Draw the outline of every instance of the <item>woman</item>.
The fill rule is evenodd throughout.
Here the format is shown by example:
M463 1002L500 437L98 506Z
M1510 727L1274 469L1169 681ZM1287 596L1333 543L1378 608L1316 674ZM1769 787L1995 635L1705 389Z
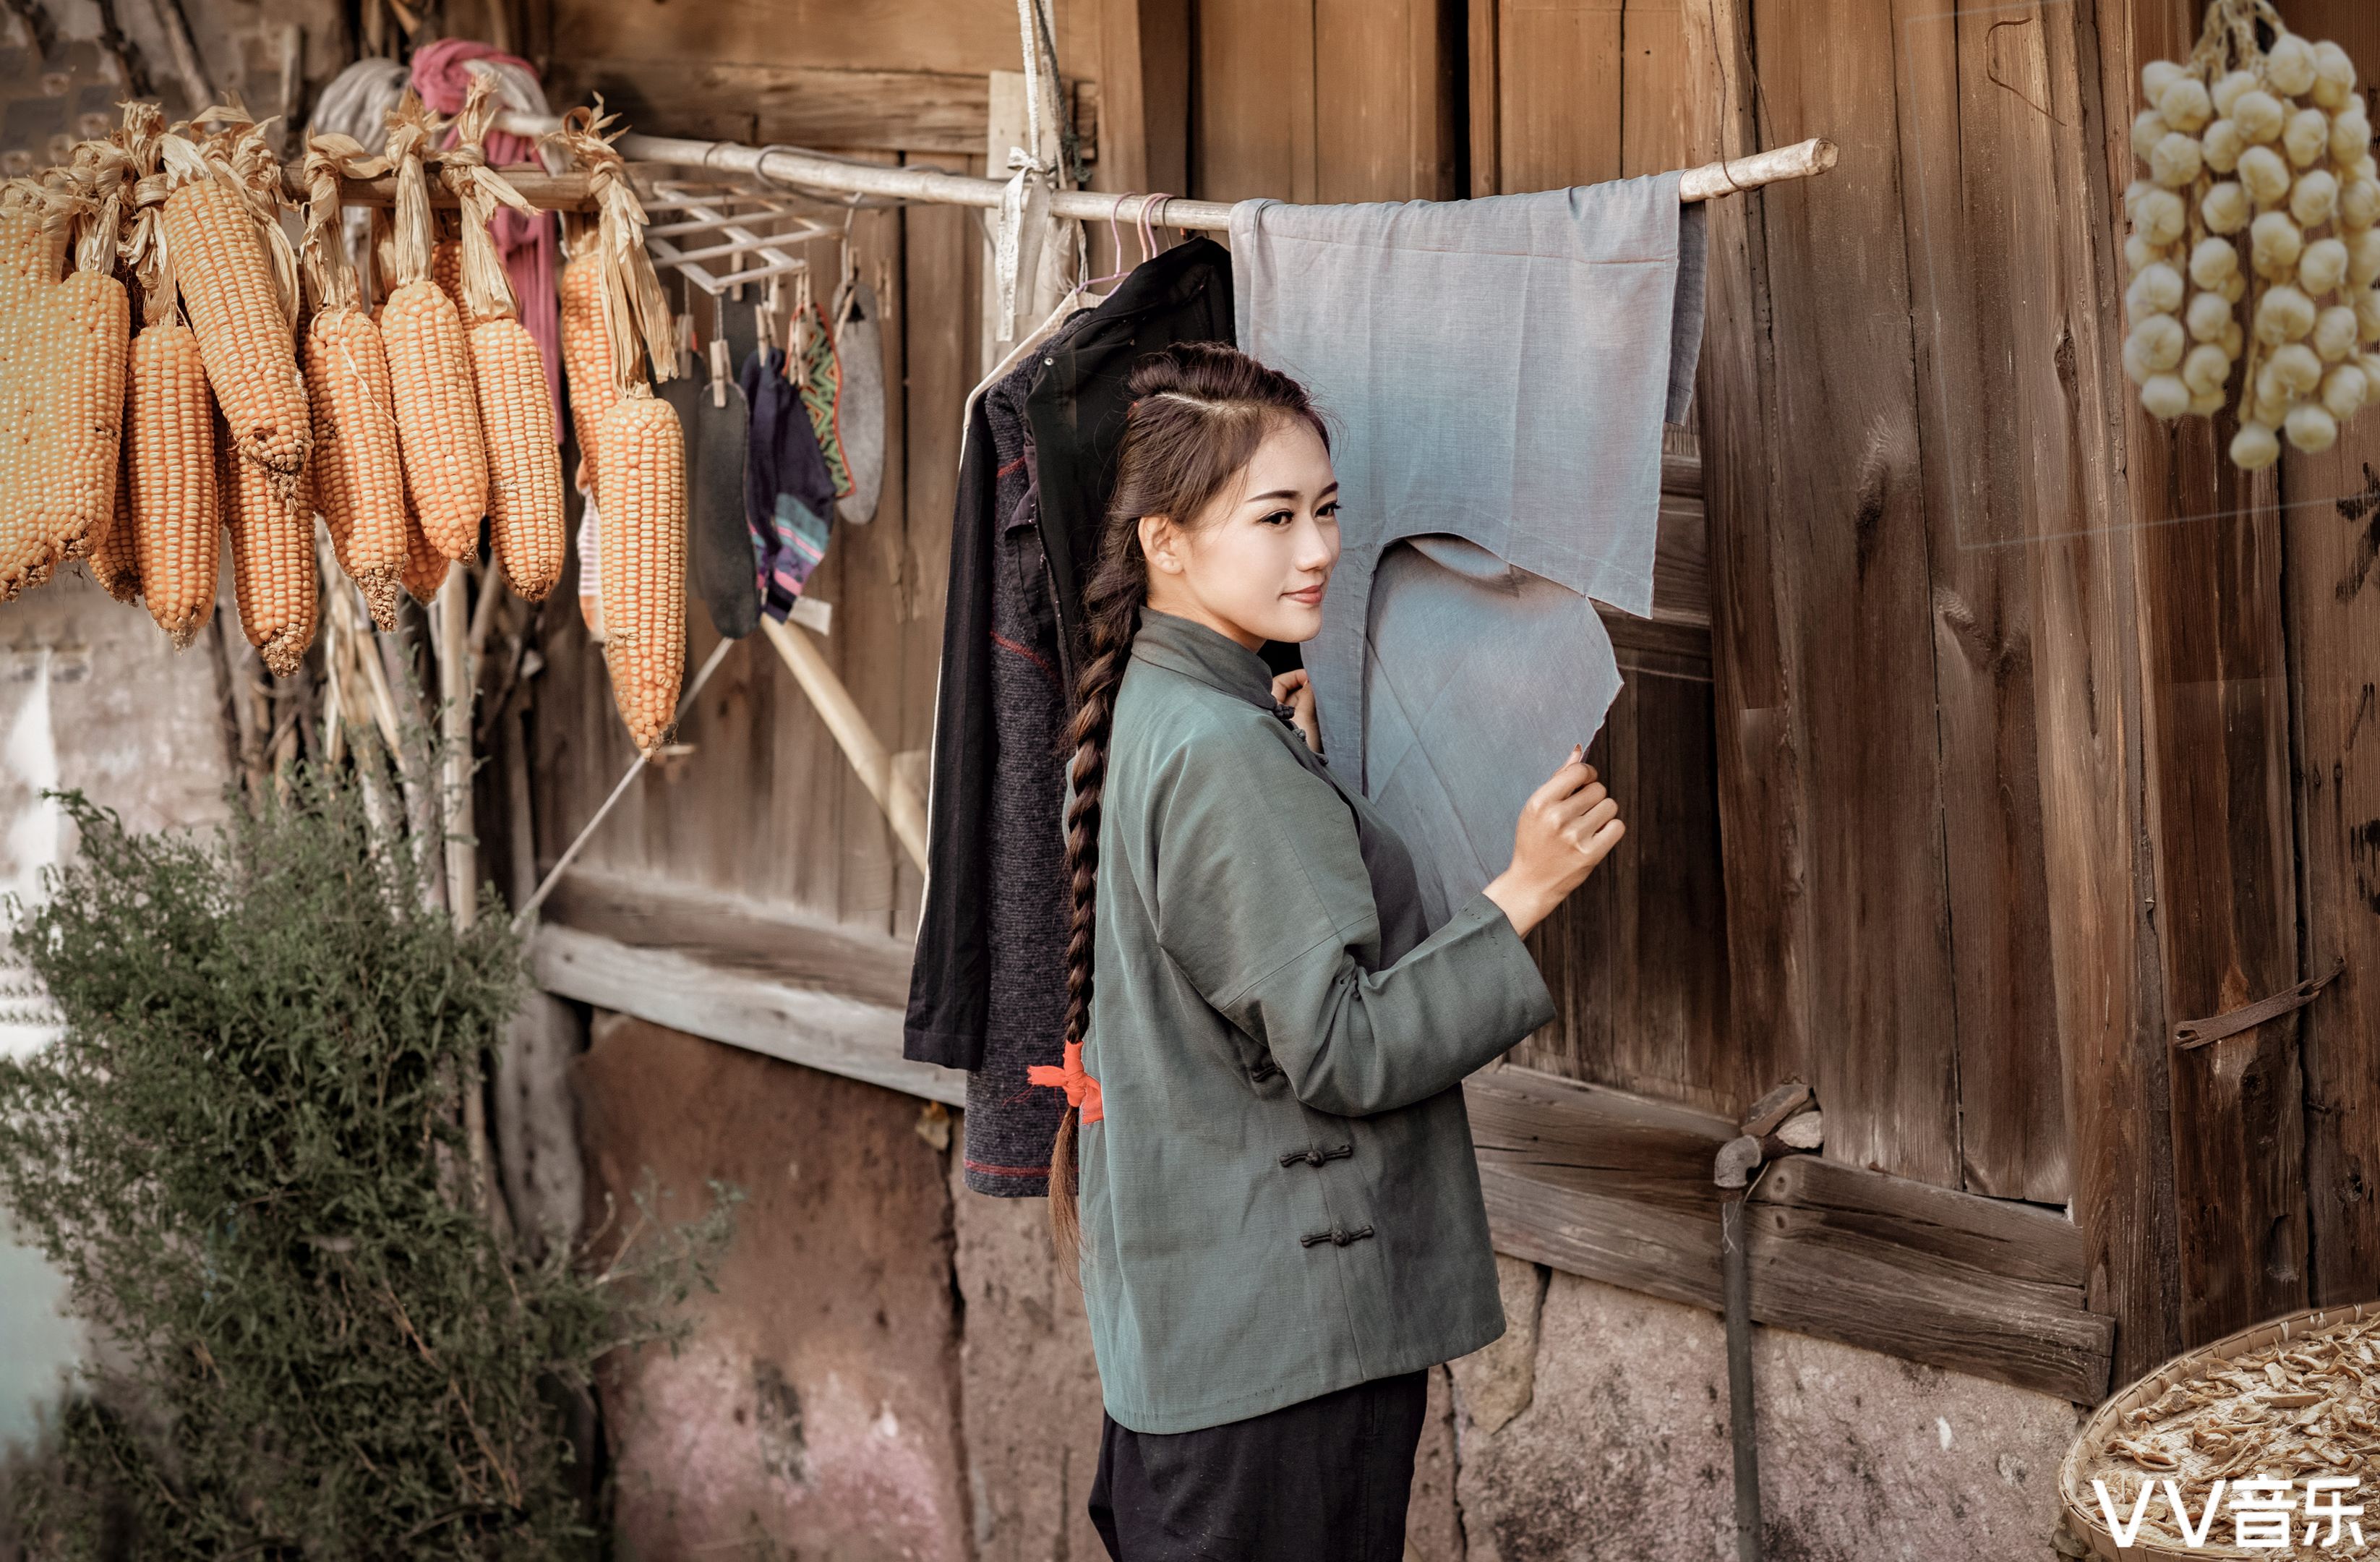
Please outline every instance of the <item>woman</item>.
M1299 384L1226 347L1173 348L1137 370L1110 518L1088 588L1066 823L1072 904L1064 1068L1033 1071L1070 1097L1051 1167L1052 1216L1062 1250L1077 1254L1107 1410L1090 1510L1111 1555L1129 1562L1211 1557L1397 1562L1429 1367L1485 1346L1505 1328L1459 1080L1552 1018L1553 1006L1522 937L1579 885L1622 835L1616 809L1576 749L1523 810L1510 867L1437 931L1423 926L1413 860L1377 813L1327 769L1304 674L1272 679L1257 648L1315 636L1338 545L1336 485L1322 421Z

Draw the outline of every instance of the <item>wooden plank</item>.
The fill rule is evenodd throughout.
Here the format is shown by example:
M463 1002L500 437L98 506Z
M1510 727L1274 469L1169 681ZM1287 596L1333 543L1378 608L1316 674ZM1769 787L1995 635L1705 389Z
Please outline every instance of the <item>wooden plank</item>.
M2143 692L2143 818L2154 855L2156 948L2168 1020L2212 1015L2293 984L2299 978L2278 520L2273 472L2246 482L2218 451L2215 429L2202 419L2158 425L2125 395L2123 430L2136 567L2132 581ZM2189 1347L2305 1304L2308 1292L2301 1080L2293 1023L2263 1028L2172 1060L2168 1070L2182 1346ZM2138 0L2101 12L2108 62L2106 130L2113 174L2131 175L2128 123L2141 62L2186 53L2198 30L2185 6Z
M1193 40L1190 0L1099 0L1101 50L1097 75L1100 92L1102 155L1092 169L1091 188L1116 192L1187 191ZM1097 274L1107 275L1123 268L1103 225L1092 225L1091 235Z
M1718 1098L1741 1104L1786 1076L1814 1077L1808 1019L1814 938L1801 820L1800 759L1788 713L1787 629L1771 453L1779 445L1764 190L1707 204L1706 322L1694 401L1699 457L1693 469L1706 506L1717 785L1727 932L1730 1041L1709 1084ZM1698 159L1735 158L1758 149L1750 32L1752 0L1716 0L1689 15L1686 35L1692 155ZM1664 457L1664 492L1682 486L1683 462Z
M1499 141L1498 189L1509 192L1553 189L1618 178L1621 168L1621 0L1500 0L1497 28Z
M1752 1194L1753 1313L1758 1321L2087 1402L2102 1397L2107 1383L2114 1321L2084 1311L2081 1238L2057 1214L1801 1156L1772 1166ZM1492 1228L1500 1251L1714 1311L1719 1307L1718 1195L1710 1173L1717 1149L1736 1132L1732 1120L1506 1068L1475 1076L1464 1087Z
M1312 95L1315 104L1317 192L1316 200L1341 201L1456 198L1457 127L1454 120L1459 13L1448 0L1315 0Z
M616 4L614 0L557 0L553 36L569 57L637 63L637 67L715 60L863 70L908 69L965 76L1020 67L1018 13L1014 5L953 4L951 0L776 0L767 5ZM1077 18L1092 0L1052 0L1061 61L1073 70L1078 31L1093 19Z
M1828 1114L1828 1156L1951 1187L1960 1182L1953 993L1934 688L1929 568L1906 256L1900 244L1844 246L1841 234L1901 212L1895 95L1876 89L1893 73L1891 0L1756 0L1754 19L1764 104L1777 140L1827 133L1844 149L1835 173L1764 190L1772 329L1777 410L1775 542L1787 687L1805 893L1829 934L1813 942L1807 1025L1829 1040L1812 1058L1810 1078Z
M1635 177L1690 165L1686 74L1691 66L1686 52L1684 8L1681 0L1625 0L1621 20L1621 177Z
M1196 12L1196 103L1190 193L1206 200L1228 201L1264 196L1302 202L1319 200L1316 157L1316 43L1313 9L1308 6L1282 6L1274 0L1199 0Z
M840 994L722 970L671 949L638 948L552 923L539 930L530 947L533 977L544 991L713 1040L962 1107L965 1102L964 1074L902 1057L902 1009L864 1002Z
M2072 281L2089 275L2076 139L2041 108L2075 96L2071 32L2033 10L2002 8L1952 15L1916 0L1900 21L1901 159L1908 177L1904 220L1923 372L1919 376L1948 895L1956 978L1960 1149L1964 1187L1993 1195L2063 1203L2072 1186L2052 965L2034 688L2034 627L2023 543L2029 517L2073 514L2076 445L2105 437L2066 392L2058 334L2040 325L2067 312ZM2049 262L2077 250L2082 264Z
M642 878L574 867L561 877L543 908L543 921L636 949L668 950L714 968L800 987L827 989L885 1008L905 1004L913 948L906 941L844 924L758 908L747 899L659 878Z
M1498 23L1500 0L1467 0L1467 24L1469 194L1478 198L1500 192L1500 124Z
M2372 651L2380 639L2380 424L2368 414L2350 424L2334 449L2313 458L2287 450L2282 476L2291 683L2297 693L2296 764L2304 970L2315 974L2343 959L2347 972L2302 1017L2313 1300L2318 1307L2365 1298L2380 1264L2380 1159L2369 1126L2380 1111L2380 1079L2369 1065L2370 1038L2380 1031L2380 768L2354 750L2373 740L2380 702ZM2292 29L2338 43L2354 59L2368 99L2380 74L2380 11L2344 0L2289 0L2279 8Z

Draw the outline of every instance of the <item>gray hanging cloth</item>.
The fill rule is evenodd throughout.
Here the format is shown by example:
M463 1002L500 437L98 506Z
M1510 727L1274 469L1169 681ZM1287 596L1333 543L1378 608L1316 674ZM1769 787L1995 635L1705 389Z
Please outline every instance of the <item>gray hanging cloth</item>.
M1576 743L1592 739L1622 680L1592 599L1641 616L1651 613L1663 422L1687 414L1703 323L1704 212L1680 203L1676 172L1570 189L1463 201L1293 206L1265 200L1237 203L1230 220L1239 340L1245 351L1303 380L1335 421L1342 545L1318 637L1305 647L1328 751L1415 850L1433 927L1502 869L1521 805Z
M881 492L886 450L883 346L878 301L871 288L855 275L844 282L831 311L842 378L837 417L852 491L836 502L836 518L851 523L867 523L874 518Z

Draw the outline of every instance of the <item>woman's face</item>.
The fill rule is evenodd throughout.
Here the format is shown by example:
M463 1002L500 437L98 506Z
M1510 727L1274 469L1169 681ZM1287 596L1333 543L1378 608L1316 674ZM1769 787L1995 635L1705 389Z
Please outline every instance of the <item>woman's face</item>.
M1319 633L1324 590L1339 555L1338 485L1325 444L1303 418L1284 418L1264 439L1238 480L1185 528L1164 517L1143 517L1139 535L1149 567L1148 606L1207 625L1253 651L1269 640L1301 643Z

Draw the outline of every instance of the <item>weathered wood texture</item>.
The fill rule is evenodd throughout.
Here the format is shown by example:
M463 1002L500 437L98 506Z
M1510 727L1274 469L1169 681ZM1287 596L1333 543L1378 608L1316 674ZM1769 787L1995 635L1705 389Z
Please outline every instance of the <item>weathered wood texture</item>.
M2084 1308L2084 1251L2078 1232L2062 1215L1799 1155L1771 1165L1752 1191L1753 1316L1767 1323L2092 1403L2107 1391L2114 1322ZM1715 1153L1736 1131L1732 1120L1509 1067L1477 1075L1464 1087L1490 1219L1499 1249L1572 1272L1709 1309L1719 1306L1718 1192L1711 1178Z
M2372 1067L2373 1038L2380 1031L2380 773L2369 752L2380 731L2380 426L2368 415L2350 424L2339 444L2319 457L2288 456L2282 474L2284 567L2295 724L2302 974L2319 974L2343 959L2346 973L2301 1015L2311 1256L2309 1301L2323 1306L2368 1298L2380 1265L2380 1160L2371 1126L2380 1113L2380 1073ZM2279 7L2292 29L2342 44L2355 59L2369 104L2380 80L2380 11L2353 0L2286 0Z
M638 781L586 849L589 869L695 885L781 909L905 935L913 923L922 882L872 799L794 680L759 636L731 652L700 697L681 712L679 736L693 750L656 766ZM861 275L889 284L882 314L887 387L887 470L877 519L866 525L841 524L808 592L835 607L832 629L820 647L877 733L895 754L929 745L960 407L972 379L975 233L971 214L949 208L857 213L852 238ZM542 618L544 658L537 726L539 855L550 863L577 833L634 756L615 714L600 649L590 645L571 600L575 573ZM689 665L698 665L715 641L704 614L689 608ZM832 244L813 244L811 258L831 291L836 259ZM696 323L707 334L713 317L698 305Z

